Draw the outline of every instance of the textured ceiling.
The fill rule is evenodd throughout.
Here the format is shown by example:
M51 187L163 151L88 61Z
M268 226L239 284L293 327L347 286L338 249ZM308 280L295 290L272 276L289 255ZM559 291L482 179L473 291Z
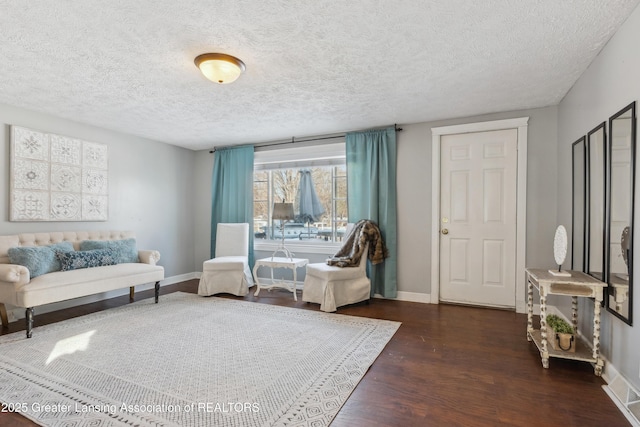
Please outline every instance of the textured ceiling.
M58 0L49 2L0 0L0 102L193 149L334 133L398 123L409 123L552 105L559 102L640 0L436 0L299 0L136 0ZM192 60L203 52L229 53L243 59L248 70L232 85L216 85L202 77Z

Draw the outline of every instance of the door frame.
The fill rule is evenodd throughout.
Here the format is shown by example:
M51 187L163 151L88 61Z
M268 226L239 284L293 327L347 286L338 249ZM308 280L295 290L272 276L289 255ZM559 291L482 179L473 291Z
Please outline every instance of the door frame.
M517 129L517 185L516 208L516 268L515 299L514 304L518 313L525 313L525 266L526 244L526 199L527 177L527 134L529 117L522 117L518 118L481 122L432 128L432 179L431 264L431 286L430 303L439 304L440 286L440 192L441 154L441 137L447 135L511 129Z

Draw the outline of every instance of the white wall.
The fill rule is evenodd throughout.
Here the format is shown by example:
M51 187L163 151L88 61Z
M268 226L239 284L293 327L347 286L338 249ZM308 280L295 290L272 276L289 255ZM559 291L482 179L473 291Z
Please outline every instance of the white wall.
M558 183L558 217L562 223L570 223L571 215L571 143L633 101L640 101L640 79L638 75L640 68L640 50L638 46L640 39L640 7L636 9L617 32L561 102L558 109ZM636 326L630 327L607 312L602 313L602 352L613 364L636 388L640 388L639 370L640 362L640 326L637 326L640 313L640 284L636 275L633 302ZM640 255L638 233L634 229L635 251L633 262L633 271L640 271ZM636 179L636 201L634 223L639 224L640 210L638 206L640 187ZM582 304L580 308L583 320L589 318L593 312L591 305ZM588 331L590 327L587 321L582 323L583 328Z
M553 238L556 225L556 170L555 155L557 148L557 111L556 106L538 109L527 110L434 122L402 125L403 131L398 133L397 187L398 207L398 291L420 294L430 294L431 222L431 128L456 124L529 116L528 145L528 179L527 235L528 237L526 266L553 267ZM213 155L206 151L199 151L195 175L198 180L194 186L196 204L196 265L209 258L209 251L211 179ZM295 255L309 258L311 262L322 262L327 255L303 253L297 250ZM271 255L266 252L256 252L256 258Z
M191 189L195 158L195 152L173 146L78 123L35 112L0 104L0 171L0 235L28 232L91 230L132 230L136 233L138 248L158 249L162 256L160 264L164 266L167 277L195 271L193 238L194 234L192 208L194 204ZM109 151L109 219L105 222L9 222L9 171L10 125L17 125L41 131L107 144Z
M203 150L195 153L194 178L194 182L191 190L193 194L194 232L194 255L196 268L195 271L202 272L202 263L210 258L211 217L212 197L212 178L214 155L207 150Z

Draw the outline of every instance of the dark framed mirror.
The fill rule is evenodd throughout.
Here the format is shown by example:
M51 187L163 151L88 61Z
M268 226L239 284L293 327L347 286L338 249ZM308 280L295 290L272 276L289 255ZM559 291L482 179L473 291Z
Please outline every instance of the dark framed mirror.
M586 183L587 160L586 151L586 138L583 136L572 144L572 220L571 224L572 230L571 245L572 249L571 258L571 269L578 271L585 271L585 253L586 247L585 243L586 227L587 188Z
M585 272L599 280L605 280L606 222L606 144L605 121L587 133L587 216L586 239Z
M633 276L632 272L633 246L634 187L635 175L636 119L635 101L612 116L609 121L608 165L607 169L608 193L607 252L607 263L606 270L608 281L606 308L613 314L630 325L632 324L632 300Z

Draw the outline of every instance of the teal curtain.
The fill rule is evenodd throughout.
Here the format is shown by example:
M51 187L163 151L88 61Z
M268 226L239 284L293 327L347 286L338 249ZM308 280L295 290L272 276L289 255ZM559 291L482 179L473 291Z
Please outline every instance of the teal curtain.
M369 275L372 285L371 295L378 294L388 298L397 298L397 211L396 188L396 135L395 126L387 129L348 133L346 137L346 151L349 222L354 223L362 219L368 219L377 223L389 252L389 257L383 263L373 266L369 264Z
M252 268L254 264L254 255L253 244L254 240L253 221L253 180L254 150L253 146L242 146L219 149L215 150L214 157L214 163L212 179L211 248L211 258L215 257L217 223L249 223L249 263Z

